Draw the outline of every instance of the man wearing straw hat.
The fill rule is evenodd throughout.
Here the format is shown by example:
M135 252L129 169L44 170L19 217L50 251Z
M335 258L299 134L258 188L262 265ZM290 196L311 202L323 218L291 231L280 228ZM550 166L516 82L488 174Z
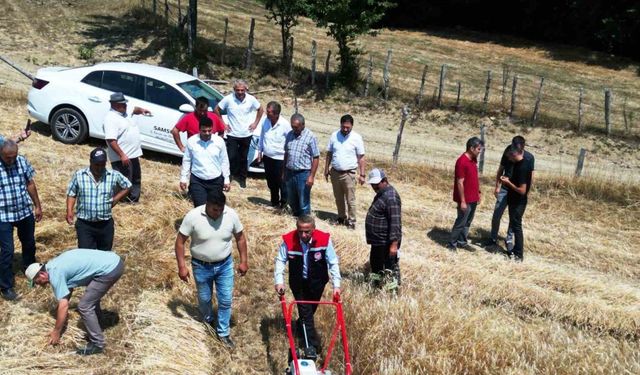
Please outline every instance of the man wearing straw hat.
M107 169L106 164L107 158L105 150L99 147L90 152L90 166L79 170L75 172L68 186L66 203L67 208L66 219L69 225L74 224L74 207L75 205L77 218L75 225L79 248L107 250L112 250L114 231L114 224L112 216L112 207L128 194L131 182L119 172Z
M104 352L105 342L103 333L99 323L99 316L101 315L100 300L122 276L124 269L124 264L122 260L116 253L91 249L74 249L66 251L44 264L34 263L27 268L25 274L31 284L43 286L50 284L55 297L58 302L54 329L50 333L49 345L58 345L67 319L70 299L75 288L82 286L87 286L85 292L78 304L78 310L81 316L88 334L89 342L86 346L79 348L76 352L81 355L90 355Z

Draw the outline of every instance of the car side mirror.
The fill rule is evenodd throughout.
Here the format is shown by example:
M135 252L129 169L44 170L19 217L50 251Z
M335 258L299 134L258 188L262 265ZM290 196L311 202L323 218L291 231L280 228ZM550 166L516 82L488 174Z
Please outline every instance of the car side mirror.
M184 113L188 113L196 111L195 110L195 108L190 104L185 104L187 103L183 104L179 107L179 111Z

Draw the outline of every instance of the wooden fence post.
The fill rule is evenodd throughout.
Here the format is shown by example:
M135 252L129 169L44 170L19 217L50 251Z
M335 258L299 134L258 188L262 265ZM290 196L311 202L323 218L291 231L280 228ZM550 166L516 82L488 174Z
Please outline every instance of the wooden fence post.
M540 84L536 99L532 117L531 122L531 126L533 127L534 126L538 116L539 109L541 98L543 87L545 77L541 77Z
M395 148L393 154L393 167L395 168L397 164L401 144L403 129L409 114L409 110L407 105L405 105L402 110L402 117L396 142Z
M157 0L153 0L152 3L152 9L154 16L157 15Z
M197 67L193 67L192 72L192 76L198 78L198 69Z
M485 140L485 126L486 125L482 124L480 130L480 138L483 143L483 147L479 156L478 165L478 169L480 174L483 174L485 158L485 151L486 147Z
M370 54L369 62L368 63L368 67L363 96L366 97L369 95L369 89L372 78L373 64L373 58Z
M583 87L580 87L579 90L578 112L578 132L582 132L583 124L582 120L583 114L583 97L584 91Z
M385 63L383 71L384 95L384 99L387 100L388 98L388 93L390 84L389 69L391 61L392 51L390 48L387 53L387 57Z
M250 70L252 66L253 61L252 56L253 50L254 36L255 22L255 18L251 18L250 29L248 39L248 46L246 50L245 70Z
M509 113L509 117L513 118L515 113L516 100L517 96L517 90L518 74L514 75L511 93L511 104Z
M504 108L506 95L506 89L509 78L510 72L510 66L506 64L503 64L502 80L502 84L501 105L504 110Z
M316 71L317 48L317 42L314 40L312 40L311 53L311 85L313 86L315 85Z
M461 83L459 80L457 83L457 94L456 99L455 110L456 112L459 111L460 105L461 85Z
M189 35L188 39L189 43L189 55L193 57L193 53L196 47L197 33L197 13L198 15L197 6L197 0L189 0Z
M581 148L580 153L579 155L576 169L575 174L576 177L581 177L584 165L585 158L586 156L586 152L587 152L585 148Z
M611 90L607 88L606 90L605 88L605 95L604 112L605 118L606 132L607 136L610 136L611 132L610 114L611 96Z
M416 101L417 106L420 106L421 104L424 93L424 90L427 73L428 69L428 65L425 65L423 69L420 87Z
M224 24L224 30L222 47L221 56L221 65L224 65L225 63L226 47L227 43L228 31L228 27L229 21L228 17L225 17Z
M444 87L444 82L445 80L447 67L444 63L441 67L439 83L438 89L437 106L441 107L442 103Z
M298 114L298 104L297 95L296 97L294 93L294 113Z
M330 74L329 70L330 66L331 50L329 50L327 56L325 64L325 89L328 90L330 85L330 79L329 74Z
M626 109L627 103L627 97L625 97L623 103L623 111L622 109L623 114L623 118L624 122L625 130L626 133L629 133L629 126L627 118L627 113Z
M490 95L491 75L492 74L491 70L487 70L487 78L485 87L485 91L483 99L483 115L486 114L488 107L489 95Z
M169 7L168 0L165 0L164 5L164 13L165 23L169 24Z

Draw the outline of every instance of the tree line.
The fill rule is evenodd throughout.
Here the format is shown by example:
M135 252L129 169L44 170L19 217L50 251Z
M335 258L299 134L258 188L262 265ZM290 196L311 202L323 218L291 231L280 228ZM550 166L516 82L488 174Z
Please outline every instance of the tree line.
M377 26L410 28L461 27L478 31L513 35L533 40L564 43L586 47L608 53L640 59L640 1L636 0L463 0L431 0L427 1L395 0L397 6L389 10Z

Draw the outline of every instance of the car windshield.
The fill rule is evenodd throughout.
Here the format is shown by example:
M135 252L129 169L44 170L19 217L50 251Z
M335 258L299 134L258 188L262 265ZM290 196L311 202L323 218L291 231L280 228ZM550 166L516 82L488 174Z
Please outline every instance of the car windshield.
M215 108L217 104L224 96L210 86L201 81L197 80L190 81L177 84L182 89L193 98L195 99L201 96L205 97L209 100L211 108Z

